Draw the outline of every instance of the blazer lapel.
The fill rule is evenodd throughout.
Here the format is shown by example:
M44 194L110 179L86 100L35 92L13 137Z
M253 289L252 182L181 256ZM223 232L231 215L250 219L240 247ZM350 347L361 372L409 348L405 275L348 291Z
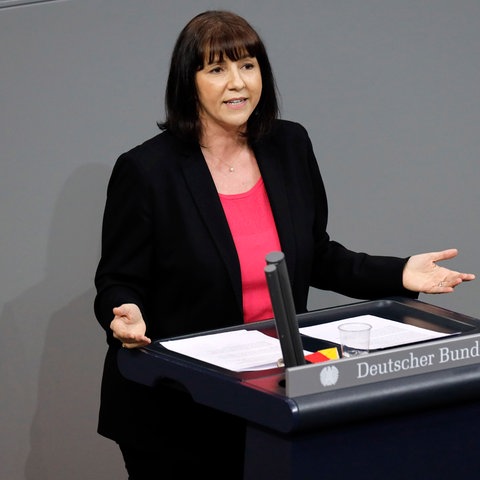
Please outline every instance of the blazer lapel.
M269 199L276 225L282 250L285 256L290 278L294 278L293 273L295 268L296 258L294 227L290 205L289 203L292 193L289 188L287 179L283 165L282 154L272 143L261 143L255 147L255 153Z
M197 206L199 214L210 232L213 240L225 264L231 280L239 307L243 309L241 278L240 268L235 246L216 188L200 149L196 148L181 157L181 165L187 185Z

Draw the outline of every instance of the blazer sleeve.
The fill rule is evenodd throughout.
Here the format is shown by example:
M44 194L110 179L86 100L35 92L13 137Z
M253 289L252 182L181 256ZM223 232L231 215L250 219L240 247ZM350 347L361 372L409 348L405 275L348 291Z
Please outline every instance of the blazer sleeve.
M107 194L102 227L102 249L100 261L95 276L95 283L97 290L94 306L96 317L108 334L109 326L113 318L112 307L126 303L136 303L143 312L144 294L146 288L145 279L149 278L149 270L152 256L150 236L151 226L149 209L146 192L148 188L145 181L146 175L139 171L138 164L131 159L127 153L119 157L113 169L107 189Z

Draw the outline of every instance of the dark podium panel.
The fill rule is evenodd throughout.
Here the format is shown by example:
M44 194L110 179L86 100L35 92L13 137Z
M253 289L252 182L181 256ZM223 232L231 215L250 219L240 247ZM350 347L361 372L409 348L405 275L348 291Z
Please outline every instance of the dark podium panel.
M451 479L466 475L475 478L480 468L480 362L470 359L469 365L446 363L444 368L425 373L418 370L411 375L342 388L319 391L305 395L286 396L286 369L276 368L260 371L234 372L170 351L161 346L158 340L147 347L137 350L120 349L118 359L119 367L125 377L153 388L159 383L175 381L189 391L195 401L238 416L247 420L245 480L324 479ZM399 298L381 300L362 302L320 310L298 315L299 326L304 327L362 315L373 315L445 333L456 333L455 337L466 341L480 334L480 320L415 300ZM276 337L276 329L273 320L261 322L202 333L209 334L241 329L255 329ZM301 336L305 349L313 351L335 345L328 342ZM299 369L310 369L310 365L291 368L288 372L291 376ZM342 359L321 364L338 365L351 361Z

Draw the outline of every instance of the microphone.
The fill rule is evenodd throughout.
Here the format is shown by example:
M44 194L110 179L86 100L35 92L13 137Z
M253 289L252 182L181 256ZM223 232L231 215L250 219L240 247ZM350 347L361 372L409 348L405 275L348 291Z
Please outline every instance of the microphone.
M283 252L275 251L269 253L266 257L266 265L264 269L271 299L277 333L281 346L285 367L287 368L306 364L300 335L297 320L293 298L286 265L285 256Z

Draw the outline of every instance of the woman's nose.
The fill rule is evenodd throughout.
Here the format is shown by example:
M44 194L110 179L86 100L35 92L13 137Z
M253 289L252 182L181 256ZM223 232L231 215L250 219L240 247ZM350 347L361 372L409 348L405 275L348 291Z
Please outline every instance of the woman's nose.
M238 67L234 66L230 69L229 82L229 88L234 89L240 89L244 87L245 83L242 76L241 72Z

